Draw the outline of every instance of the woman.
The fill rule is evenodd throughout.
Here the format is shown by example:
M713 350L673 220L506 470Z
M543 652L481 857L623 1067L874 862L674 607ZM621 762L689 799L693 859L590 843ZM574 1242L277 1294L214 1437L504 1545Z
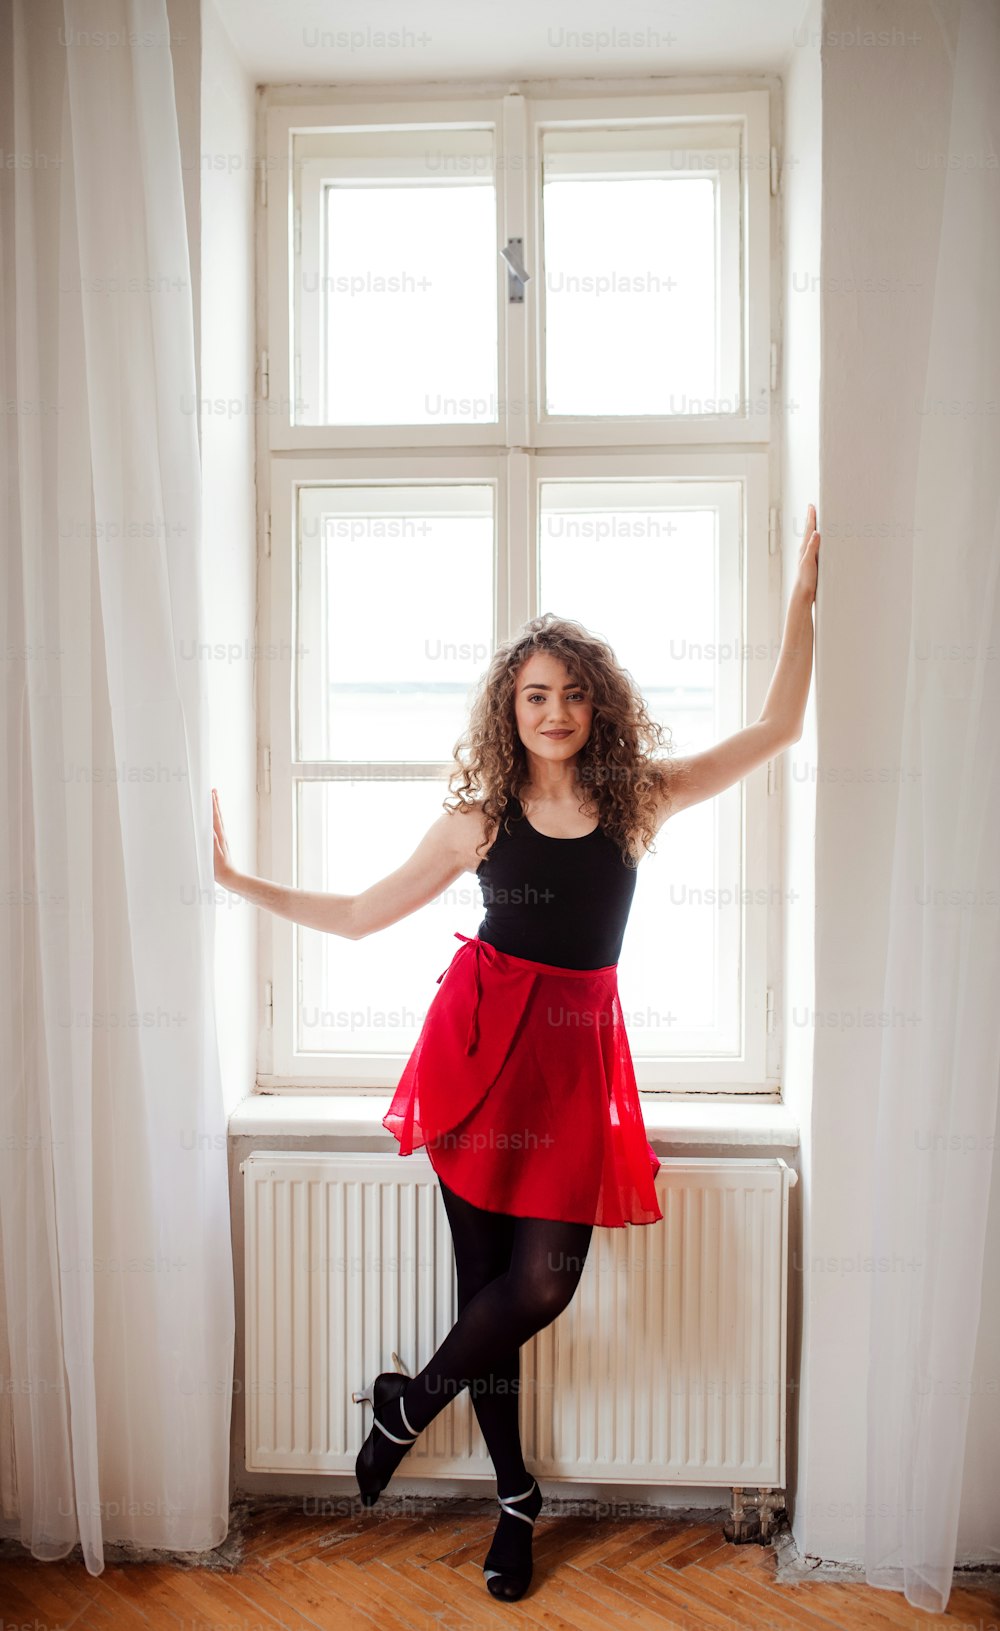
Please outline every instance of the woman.
M457 745L445 808L403 867L356 896L314 894L239 875L232 869L217 799L214 803L216 877L245 897L301 924L356 939L386 927L431 901L467 870L479 875L487 912L476 937L461 936L383 1121L405 1154L424 1144L439 1181L455 1248L460 1313L450 1333L417 1376L381 1372L357 1399L372 1403L374 1423L355 1464L363 1501L372 1505L421 1431L467 1385L496 1474L501 1517L483 1569L496 1598L517 1600L530 1584L532 1533L543 1496L524 1465L519 1430L520 1347L566 1309L580 1281L594 1227L652 1223L661 1219L653 1182L659 1163L648 1143L617 993L616 968L641 858L670 814L726 790L800 736L812 665L812 616L820 538L810 506L779 657L758 721L708 750L685 759L654 758L664 734L606 643L570 621L545 614L495 653L473 706L467 738Z

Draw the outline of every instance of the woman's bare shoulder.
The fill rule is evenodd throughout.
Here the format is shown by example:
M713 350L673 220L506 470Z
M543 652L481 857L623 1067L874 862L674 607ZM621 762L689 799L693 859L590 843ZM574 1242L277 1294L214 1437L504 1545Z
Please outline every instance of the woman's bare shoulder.
M475 872L484 858L486 851L486 843L494 836L496 823L487 819L479 801L446 811L451 820L456 856L468 871Z

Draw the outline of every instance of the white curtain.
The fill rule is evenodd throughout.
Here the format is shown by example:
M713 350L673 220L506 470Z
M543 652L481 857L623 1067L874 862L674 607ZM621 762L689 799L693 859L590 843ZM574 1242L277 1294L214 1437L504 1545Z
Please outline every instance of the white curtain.
M192 290L166 0L5 0L0 45L3 434L3 695L0 754L4 780L0 838L0 1181L0 1371L0 1527L42 1559L63 1558L79 1541L88 1572L101 1572L106 1543L189 1552L214 1547L227 1535L234 1317L226 1142L212 994L214 888L205 699L197 651L203 618Z
M1000 228L1000 10L995 0L960 0L959 7L931 8L952 67L950 110L938 156L924 155L924 185L940 193L939 245L927 332L910 336L927 361L914 505L911 640L899 763L905 767L898 804L884 1008L919 1016L919 1022L885 1029L878 1101L874 1257L890 1261L893 1271L873 1275L868 1394L866 1573L868 1584L902 1590L912 1606L940 1613L947 1606L955 1560L974 1354L979 1323L1000 1072Z

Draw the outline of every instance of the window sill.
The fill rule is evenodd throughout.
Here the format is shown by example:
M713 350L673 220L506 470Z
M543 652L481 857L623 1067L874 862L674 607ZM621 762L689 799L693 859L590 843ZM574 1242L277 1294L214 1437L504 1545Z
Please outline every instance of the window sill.
M229 1138L272 1136L334 1137L342 1139L382 1137L387 1150L398 1149L397 1141L381 1124L392 1094L307 1094L281 1093L251 1093L235 1108L228 1121ZM784 1103L751 1103L642 1100L643 1120L653 1149L692 1145L735 1146L745 1150L763 1147L797 1148L800 1136L796 1120Z

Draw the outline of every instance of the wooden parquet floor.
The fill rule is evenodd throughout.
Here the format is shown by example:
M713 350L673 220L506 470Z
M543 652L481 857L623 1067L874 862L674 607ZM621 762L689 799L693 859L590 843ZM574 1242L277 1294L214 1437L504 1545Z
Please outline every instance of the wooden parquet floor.
M100 1577L89 1576L78 1558L45 1564L25 1556L0 1558L0 1631L199 1631L472 1631L519 1624L534 1631L729 1631L735 1627L752 1631L912 1631L927 1625L993 1631L1000 1627L1000 1593L954 1586L946 1615L933 1617L911 1607L901 1595L840 1581L779 1581L772 1547L730 1544L718 1528L680 1520L618 1520L541 1514L535 1528L533 1584L521 1602L501 1605L487 1593L481 1566L495 1526L496 1510L470 1516L465 1502L416 1516L364 1511L324 1519L268 1504L249 1514L219 1552L226 1566L109 1562Z

